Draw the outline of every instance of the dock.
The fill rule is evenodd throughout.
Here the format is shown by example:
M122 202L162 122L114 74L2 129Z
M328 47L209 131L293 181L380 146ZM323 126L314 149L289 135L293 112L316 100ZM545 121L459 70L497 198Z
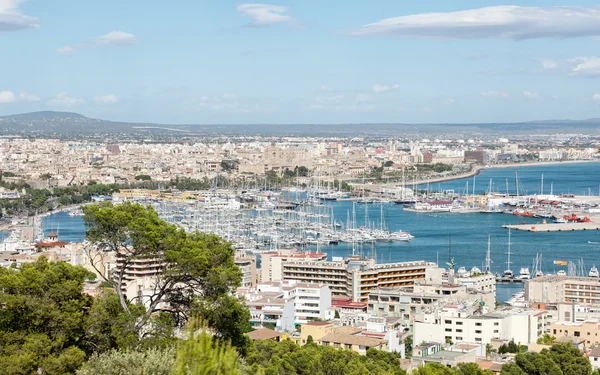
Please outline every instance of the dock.
M508 284L523 283L524 280L522 279L511 277L512 278L507 277L497 276L496 279L496 283L499 284Z
M535 232L563 232L572 231L595 230L600 230L600 223L592 222L585 223L558 223L536 224L525 224L507 225L503 225L502 228L509 229L524 231Z

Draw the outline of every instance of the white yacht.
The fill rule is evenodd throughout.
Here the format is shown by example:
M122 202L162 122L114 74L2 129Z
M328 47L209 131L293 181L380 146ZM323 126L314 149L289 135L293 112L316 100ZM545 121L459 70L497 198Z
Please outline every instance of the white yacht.
M566 276L566 272L563 270L559 270L557 273L558 276Z
M536 270L535 277L542 277L544 275L542 271L541 270L538 270L537 272Z
M470 273L471 275L476 274L480 274L482 273L481 269L477 268L479 267L474 266L470 271Z
M514 278L514 274L512 270L508 269L506 270L505 270L503 274L503 278Z
M594 263L593 268L591 268L589 273L589 277L596 277L596 278L600 277L600 274Z
M531 278L531 274L530 273L529 268L521 268L519 274L520 275L516 278L523 280L527 280Z

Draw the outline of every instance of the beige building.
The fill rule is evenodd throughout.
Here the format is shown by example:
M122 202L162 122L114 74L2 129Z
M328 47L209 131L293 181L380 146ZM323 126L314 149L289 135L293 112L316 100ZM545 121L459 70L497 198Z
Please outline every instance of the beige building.
M283 250L270 251L261 253L260 282L275 281L283 281L283 263L285 262L299 260L297 261L302 261L306 260L316 262L326 261L327 257L327 253L319 252L307 252L288 249L281 249Z
M586 345L587 347L600 345L600 323L596 321L572 322L564 321L551 323L549 330L549 334L557 338L564 337L572 337L578 340L585 340Z
M331 346L337 349L345 349L352 350L360 354L365 354L368 349L372 348L384 351L387 351L387 340L363 335L361 329L348 326L334 327L333 323L323 322L309 322L301 326L300 345L306 344L310 335L315 343L319 345Z
M545 303L552 304L559 303L600 304L600 279L592 277L563 276L553 275L549 275L528 280L525 287L526 295L527 300L531 303Z
M242 278L241 287L249 288L256 286L257 282L256 256L247 254L245 251L236 251L234 262L240 269L242 273Z
M417 281L441 283L441 273L435 263L421 261L378 264L372 259L349 258L342 261L326 262L304 261L288 261L282 263L283 271L283 279L288 280L296 280L309 283L322 283L330 287L334 296L351 296L354 302L367 301L370 292L381 287L393 287L412 286Z

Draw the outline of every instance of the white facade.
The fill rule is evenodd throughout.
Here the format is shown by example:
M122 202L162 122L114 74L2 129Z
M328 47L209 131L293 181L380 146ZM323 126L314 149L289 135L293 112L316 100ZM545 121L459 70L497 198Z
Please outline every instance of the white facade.
M432 313L417 316L413 327L415 345L424 342L433 342L444 343L447 338L455 342L479 343L484 344L490 343L494 339L511 340L524 345L534 343L545 333L547 328L546 313L541 310L535 310L507 308L488 313L481 311L466 309L462 306L446 306L440 310Z

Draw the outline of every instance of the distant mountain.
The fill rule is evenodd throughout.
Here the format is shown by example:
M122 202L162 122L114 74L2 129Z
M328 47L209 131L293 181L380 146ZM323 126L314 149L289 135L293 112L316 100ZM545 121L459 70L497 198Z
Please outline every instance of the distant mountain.
M383 136L426 134L464 134L465 137L493 133L504 135L534 133L592 133L597 134L600 130L600 119L574 120L548 120L513 123L423 124L390 123L342 124L333 125L313 124L268 124L228 125L169 125L146 123L117 122L90 118L80 114L71 112L41 111L4 116L0 116L0 135L20 135L72 137L78 135L91 135L102 136L127 134L135 137L157 136L179 137L184 136L237 135L271 135L278 136L287 135L308 136L312 135L327 136Z

